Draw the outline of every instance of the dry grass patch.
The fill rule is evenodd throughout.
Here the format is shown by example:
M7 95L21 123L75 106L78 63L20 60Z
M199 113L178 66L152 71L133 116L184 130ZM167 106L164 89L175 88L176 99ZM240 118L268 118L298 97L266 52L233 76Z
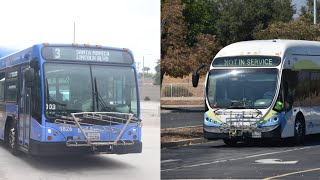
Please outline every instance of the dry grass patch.
M178 128L173 128L161 129L161 142L171 142L185 140L197 138L202 138L203 136L203 128L202 126L200 127L196 127Z

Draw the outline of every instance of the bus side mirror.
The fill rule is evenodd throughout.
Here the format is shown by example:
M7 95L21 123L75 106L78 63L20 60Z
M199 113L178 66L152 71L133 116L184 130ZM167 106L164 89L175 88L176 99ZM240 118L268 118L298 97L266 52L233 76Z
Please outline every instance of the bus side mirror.
M34 70L33 68L27 68L24 72L25 82L26 80L26 85L27 87L31 87L32 86L35 75Z
M193 72L192 77L192 81L193 87L197 87L198 85L199 80L199 76L198 72L203 68L207 66L204 64L200 65L197 70Z
M192 81L193 87L197 87L198 86L199 78L199 74L196 72L195 71L192 75Z
M277 101L274 107L274 111L275 110L279 112L281 112L283 109L283 103L279 101Z

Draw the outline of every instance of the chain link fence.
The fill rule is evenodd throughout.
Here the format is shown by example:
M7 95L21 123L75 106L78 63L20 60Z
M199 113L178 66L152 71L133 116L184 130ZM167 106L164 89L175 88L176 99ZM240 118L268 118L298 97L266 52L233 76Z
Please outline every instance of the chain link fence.
M200 82L197 88L195 88L191 85L193 84L187 83L173 83L169 84L163 84L162 86L161 93L161 97L203 97L204 90L204 86L203 82L201 85Z

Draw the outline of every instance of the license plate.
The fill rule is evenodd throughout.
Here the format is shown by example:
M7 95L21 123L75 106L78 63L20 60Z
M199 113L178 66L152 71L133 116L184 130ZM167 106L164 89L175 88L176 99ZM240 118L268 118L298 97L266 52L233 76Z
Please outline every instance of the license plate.
M87 136L89 140L100 140L100 133L88 133Z
M257 131L253 131L252 134L252 138L261 138L261 132Z

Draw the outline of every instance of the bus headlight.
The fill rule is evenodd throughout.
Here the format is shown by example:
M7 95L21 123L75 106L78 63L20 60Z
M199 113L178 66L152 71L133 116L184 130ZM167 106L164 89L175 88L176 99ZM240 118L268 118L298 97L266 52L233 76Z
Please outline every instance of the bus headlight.
M132 129L133 133L136 133L138 131L136 130L138 129L134 128Z

